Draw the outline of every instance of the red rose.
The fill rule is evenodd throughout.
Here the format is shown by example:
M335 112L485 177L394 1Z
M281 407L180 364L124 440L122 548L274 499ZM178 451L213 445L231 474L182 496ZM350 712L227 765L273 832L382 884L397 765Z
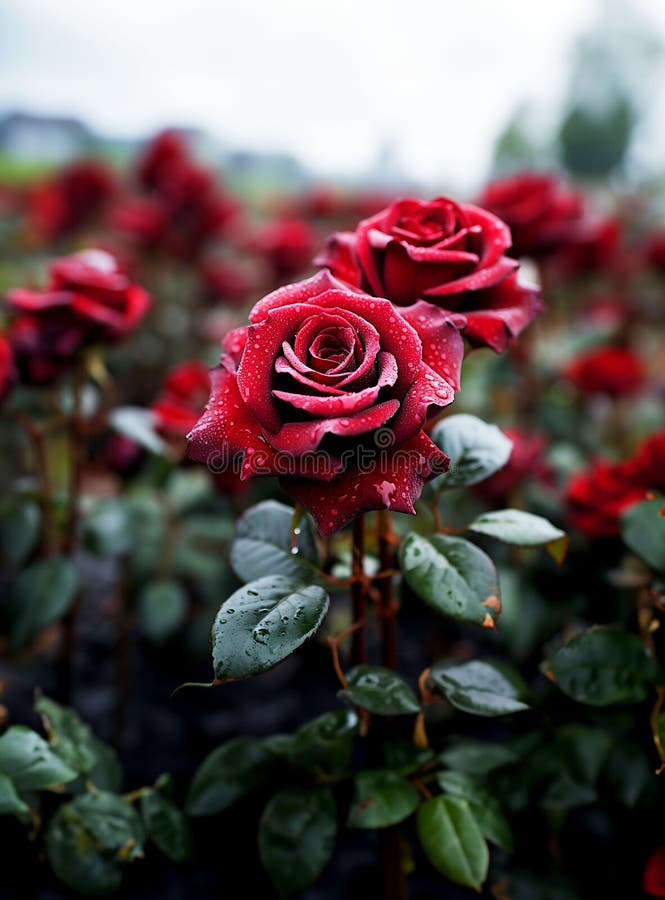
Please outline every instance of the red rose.
M173 130L165 130L148 143L139 159L137 166L137 177L142 186L149 189L158 187L168 176L168 172L175 166L187 160L189 155L187 146L182 135Z
M278 281L294 277L310 267L315 245L315 235L307 223L298 219L284 219L267 224L257 236L254 243L256 249L264 255L272 271L273 277Z
M134 330L150 306L150 296L140 287L132 283L120 269L117 261L110 253L98 250L88 250L52 261L49 267L49 281L46 290L35 290L19 288L9 291L7 298L9 305L16 311L29 314L33 321L47 329L53 327L56 331L76 333L87 342L106 342L120 340Z
M10 326L8 335L20 381L24 384L39 386L52 384L64 372L72 366L76 353L83 342L83 330L70 323L59 321L56 316L42 316L27 314L16 317Z
M631 477L639 484L650 490L665 492L665 429L652 435L642 443L631 460L627 464Z
M624 463L615 464L597 461L592 466L590 470L574 475L569 483L566 496L570 522L575 528L591 537L603 537L614 536L619 533L619 517L624 510L646 498L646 489L636 484L632 477L628 466Z
M151 409L155 417L158 430L165 434L185 437L194 426L200 417L210 393L210 377L208 367L198 361L186 361L175 367L166 378L162 392L156 401L152 404Z
M542 435L530 433L520 428L504 429L505 434L512 442L512 450L507 463L493 475L474 486L474 491L487 501L498 506L507 505L514 492L527 480L549 481L552 476L551 468L543 459L548 442Z
M665 898L665 846L660 846L651 853L645 865L643 876L642 885L644 892L652 896L660 898Z
M577 239L584 234L583 224L585 217L583 200L581 196L565 189L557 177L548 173L526 172L492 182L485 189L478 200L478 204L489 210L506 222L512 234L512 253L517 256L528 255L537 259Z
M252 274L251 270L235 263L214 260L203 265L200 272L206 298L212 302L240 306L247 302L255 286L255 278Z
M660 272L665 272L665 230L659 230L652 233L646 240L644 246L644 256L648 265Z
M412 199L401 200L360 223L354 232L343 232L332 236L325 253L314 262L328 267L335 276L376 295L385 296L397 305L410 308L404 314L417 331L419 321L431 323L432 307L439 307L450 315L472 345L488 345L498 352L505 350L509 342L524 329L542 308L538 289L519 284L515 274L519 263L505 255L512 241L506 225L494 215L472 205L461 205L443 196L428 203Z
M14 381L15 376L14 359L11 345L6 335L0 335L0 401L4 400L10 389Z
M115 180L111 171L103 164L94 160L81 160L62 170L52 179L36 188L30 197L29 206L29 217L31 226L45 240L54 240L92 224L100 216L115 190Z
M569 362L564 371L564 377L573 382L579 390L586 394L606 394L613 397L627 396L638 392L645 381L646 373L641 359L629 349L621 347L599 347L579 355Z
M424 483L447 464L447 459L422 431L430 412L450 404L462 356L461 338L455 328L448 323L445 345L451 380L445 380L427 364L418 334L388 301L351 290L324 271L311 279L276 290L257 304L250 315L251 324L228 334L220 364L212 373L212 394L204 415L189 435L190 456L213 467L240 460L240 478L277 474L283 489L312 512L322 533L331 533L365 510L385 508L411 513Z

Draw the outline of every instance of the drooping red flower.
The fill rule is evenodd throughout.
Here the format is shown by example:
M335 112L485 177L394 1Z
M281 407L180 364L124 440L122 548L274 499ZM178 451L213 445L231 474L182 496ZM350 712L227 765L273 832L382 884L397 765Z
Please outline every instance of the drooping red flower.
M585 234L585 210L582 196L565 188L558 177L550 173L523 172L513 176L497 180L488 184L478 199L478 204L487 209L506 222L512 234L512 254L516 256L528 255L538 260L571 242L575 242Z
M258 234L254 242L255 248L264 255L272 271L273 277L279 281L299 275L310 266L315 247L315 235L307 222L301 219L283 219L267 224Z
M278 289L258 303L250 313L250 326L237 329L227 336L220 364L212 373L212 393L205 413L189 435L191 457L214 469L237 464L241 479L276 474L283 489L311 512L323 534L331 533L365 510L384 508L411 513L424 483L447 464L447 459L422 431L430 413L451 403L464 349L458 331L449 323L440 347L447 350L446 365L452 376L447 380L427 363L420 337L389 301L351 290L325 271L305 281Z
M82 344L117 341L125 337L135 329L150 306L150 296L139 286L132 283L111 254L100 250L88 250L55 260L49 265L49 279L46 289L17 288L8 292L7 301L12 311L18 314L10 327L10 338L21 377L31 383L44 384L54 380L72 361L73 356Z
M642 886L644 892L654 897L661 898L665 898L665 844L653 850L646 862L643 873Z
M195 359L180 364L170 371L164 383L163 389L156 401L150 406L155 417L157 429L164 434L185 437L199 419L210 394L210 377L208 367Z
M532 480L547 482L552 478L552 470L543 457L548 445L547 439L542 435L527 431L521 428L504 429L504 433L512 442L511 454L506 464L497 472L474 486L474 492L493 505L500 506L510 505L511 496L525 481Z
M585 394L605 394L612 397L629 396L638 392L645 382L646 374L644 365L640 357L629 349L617 346L595 348L577 356L568 363L563 372L564 377L574 383L579 390Z
M438 310L452 317L472 346L488 346L500 353L522 331L543 308L538 289L518 283L516 273L520 263L506 255L511 239L508 227L494 215L476 206L459 204L443 196L429 202L412 199L400 200L359 224L354 232L341 232L332 236L324 253L315 260L317 264L328 267L334 276L373 294L386 297L395 304L406 309L401 311L417 331L421 321L430 331Z
M43 184L37 186L30 196L28 214L30 227L45 241L55 240L93 224L100 216L116 190L115 179L108 167L96 160L80 160L65 168Z

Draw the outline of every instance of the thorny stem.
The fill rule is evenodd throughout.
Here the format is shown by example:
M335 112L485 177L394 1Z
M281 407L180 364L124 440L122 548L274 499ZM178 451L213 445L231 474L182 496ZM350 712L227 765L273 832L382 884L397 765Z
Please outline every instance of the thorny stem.
M364 571L365 539L364 516L360 515L353 521L352 572L353 581L351 586L352 616L353 623L364 622L366 618L366 593L367 587ZM364 627L359 627L353 631L351 653L352 666L358 665L366 662L366 639Z

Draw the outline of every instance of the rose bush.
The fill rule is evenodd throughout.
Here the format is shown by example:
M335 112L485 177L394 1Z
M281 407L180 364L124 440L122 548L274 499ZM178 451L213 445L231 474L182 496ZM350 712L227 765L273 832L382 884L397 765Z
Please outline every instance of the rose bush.
M498 217L480 208L441 197L429 202L412 199L400 200L359 224L354 232L339 232L332 236L325 252L315 260L345 282L379 296L384 296L407 311L402 312L417 330L419 321L429 333L435 326L437 309L451 316L472 346L488 346L500 353L529 324L542 307L538 289L518 282L516 274L519 263L506 254L512 243L509 229Z
M423 484L446 465L446 458L422 430L430 414L452 402L462 357L462 340L450 322L440 332L436 349L431 343L427 354L417 333L388 301L351 290L324 271L305 281L279 289L260 301L250 313L251 325L232 332L226 339L220 364L212 373L212 393L206 412L190 434L190 456L213 467L241 458L241 478L277 474L283 489L312 512L322 533L334 531L365 510L384 508L412 513ZM436 371L426 360L426 354L443 364ZM449 377L440 375L444 364Z

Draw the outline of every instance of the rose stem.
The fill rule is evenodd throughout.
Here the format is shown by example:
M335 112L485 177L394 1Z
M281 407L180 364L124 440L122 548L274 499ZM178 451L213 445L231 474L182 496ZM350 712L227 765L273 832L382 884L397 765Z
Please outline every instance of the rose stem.
M131 631L128 616L128 593L129 583L128 560L127 556L122 556L119 561L119 574L113 614L115 622L116 647L115 670L115 690L113 714L113 734L115 747L122 747L125 732L126 718L126 712L129 702L131 682Z
M353 523L352 572L351 598L352 602L352 619L354 624L366 619L366 589L364 569L365 539L364 516L359 515ZM351 657L352 665L358 665L366 662L366 649L365 628L361 627L355 630L352 635Z
M16 421L22 426L29 437L39 486L38 496L41 513L41 541L40 554L49 555L55 552L57 545L53 522L52 505L52 490L45 439L46 434L45 427L32 422L29 417L16 410L13 414Z
M396 605L393 594L393 580L394 552L392 540L391 513L387 510L380 510L377 515L379 556L381 577L378 582L382 661L385 666L393 670L397 669ZM402 860L402 838L400 826L393 826L381 830L381 850L383 873L383 900L405 900L408 895Z
M392 571L394 563L394 552L392 542L392 533L390 512L386 510L378 510L378 539L381 577L378 584L380 599L379 609L381 628L382 661L385 666L393 670L397 670L397 651L396 618L397 608L393 595L393 582Z
M75 554L77 547L77 534L82 474L84 459L84 437L82 415L82 391L85 375L84 364L80 361L74 372L72 386L72 410L69 419L69 444L70 466L67 528L65 535L64 552L71 557ZM61 698L66 704L71 701L73 658L75 650L76 621L81 601L80 591L73 601L62 622L63 631L58 663L58 678Z

